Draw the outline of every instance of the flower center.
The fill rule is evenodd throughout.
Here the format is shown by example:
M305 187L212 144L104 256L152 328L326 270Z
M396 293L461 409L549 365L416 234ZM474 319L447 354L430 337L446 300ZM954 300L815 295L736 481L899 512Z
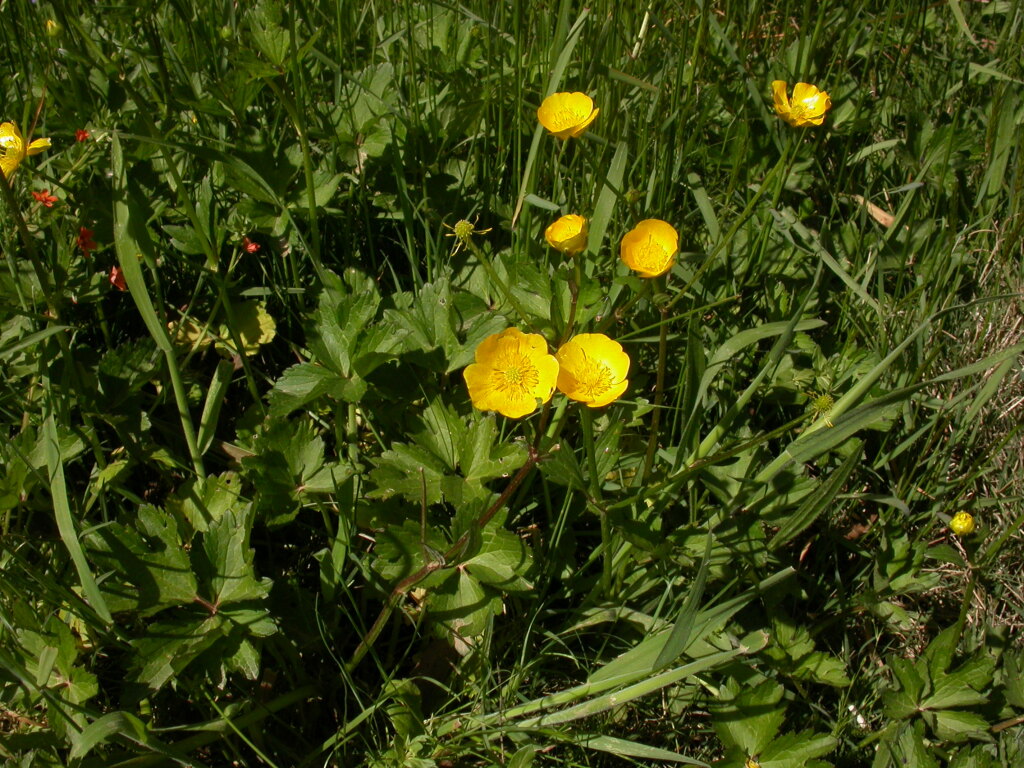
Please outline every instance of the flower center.
M455 237L464 242L468 241L474 232L474 227L472 223L466 220L460 220L454 225L453 230Z
M607 365L599 361L588 359L581 369L576 373L576 377L582 391L588 399L593 400L597 399L611 388L615 383L612 372Z
M827 394L823 394L816 397L812 402L811 406L814 411L820 414L828 413L832 408L834 404L834 400L832 396Z
M552 123L560 130L577 125L585 120L587 117L576 110L568 108L562 108L552 116Z
M500 359L493 373L495 389L511 398L519 398L528 397L537 387L539 380L539 374L536 368L527 357L517 353L510 353Z
M636 254L636 262L646 271L658 271L663 266L665 258L665 250L650 237L647 241L638 247Z

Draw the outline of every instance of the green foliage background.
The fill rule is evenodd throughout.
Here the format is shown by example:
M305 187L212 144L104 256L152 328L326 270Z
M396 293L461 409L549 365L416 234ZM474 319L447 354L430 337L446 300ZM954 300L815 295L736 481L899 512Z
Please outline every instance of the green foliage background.
M1016 766L1022 759L1021 615L1021 231L1024 7L1015 2L592 2L274 2L40 3L2 3L3 116L53 147L24 161L4 194L0 280L0 571L0 753L8 766L539 766L543 765ZM482 339L512 325L556 343L573 331L602 331L622 343L632 360L629 389L619 402L591 413L562 397L520 422L473 410L460 375ZM644 282L618 261L620 237L643 218L664 218L681 233L681 253L668 277ZM586 91L602 111L584 138L562 143L537 126L536 108L549 92ZM790 129L773 114L771 80L815 82L835 104L822 128ZM562 212L590 218L590 248L576 264L545 246L542 230ZM974 513L978 531L958 538L945 527L957 511ZM476 224L469 243L450 237L458 220ZM29 194L46 190L59 199L48 209ZM122 269L127 292L110 285L112 267Z

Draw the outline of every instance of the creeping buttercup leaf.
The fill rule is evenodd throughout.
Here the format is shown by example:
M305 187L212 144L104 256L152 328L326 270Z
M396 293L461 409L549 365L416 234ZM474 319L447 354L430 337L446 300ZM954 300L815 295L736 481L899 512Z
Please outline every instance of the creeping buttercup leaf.
M521 446L498 441L494 417L479 417L468 427L454 409L435 397L419 416L419 424L411 432L413 444L395 443L377 459L377 467L370 473L377 487L368 494L374 498L389 498L399 493L411 502L433 504L444 500L458 507L465 502L478 502L491 496L484 483L499 477L510 477L526 460L526 451Z
M712 709L712 721L715 731L727 748L749 755L757 755L767 748L778 732L785 714L785 705L782 701L784 690L782 686L770 680L765 680L753 687L731 680L720 689L721 699Z
M983 745L979 745L972 748L961 748L949 763L947 768L1001 768L1004 764L1015 765L1019 764L1019 760L1015 760L1009 753L1005 755L1005 763L990 754L990 748Z
M253 482L252 497L259 515L271 526L283 525L294 519L307 496L312 493L332 491L341 482L352 474L351 468L327 463L325 459L325 445L309 418L298 418L291 421L270 421L258 434L252 444L254 455L242 458L242 465L248 471Z
M376 461L376 466L371 472L371 478L377 487L368 493L371 498L390 498L398 493L411 502L416 503L436 504L444 500L457 506L462 502L463 479L447 473L447 468L443 460L421 446L398 443L382 453Z
M806 731L798 733L785 733L774 740L759 753L757 760L760 768L813 768L817 766L827 766L831 764L815 760L815 758L826 756L836 747L837 740L830 735Z
M527 456L526 448L520 443L498 442L496 419L492 416L483 416L475 419L466 432L464 440L459 446L458 462L467 483L476 484L500 477L510 477L525 463Z
M341 376L348 377L354 372L353 361L357 355L359 338L375 316L381 299L374 280L351 268L340 278L328 273L327 281L322 291L308 331L310 350L318 360Z
M249 544L254 515L249 504L237 506L228 511L203 534L202 547L192 549L196 572L203 577L200 591L208 604L218 607L230 603L263 600L269 592L270 586L269 580L259 580L256 576L253 565L254 553Z
M354 380L339 377L337 373L316 363L299 363L288 368L275 383L268 396L268 417L273 421L282 420L295 411L323 396L350 402L358 402L366 390L366 383L360 379Z
M428 606L428 615L440 632L449 639L458 653L465 655L477 646L477 638L485 632L493 616L500 614L503 605L500 596L487 589L471 574L459 567L449 572L448 578L440 585L431 591Z
M279 71L283 66L289 50L289 32L282 24L282 10L277 0L263 0L246 14L246 18L249 38L258 50Z
M989 728L990 724L986 719L977 713L958 710L941 710L936 712L927 711L923 714L925 721L929 723L936 736L943 741L958 742L972 739L990 740Z
M462 449L466 442L466 427L462 419L452 406L445 404L440 397L431 400L419 417L419 424L411 433L416 443L443 461L448 469L453 471L457 468Z
M87 540L92 560L110 570L110 575L101 584L109 609L114 612L133 610L148 615L172 606L192 603L197 593L197 585L185 543L180 536L174 516L156 507L145 505L139 509L134 527L115 522L93 529Z
M892 719L919 718L926 723L937 738L946 741L962 741L970 738L989 739L988 729L989 723L979 714L967 709L986 705L989 700L988 688L992 683L996 660L983 648L959 665L951 668L959 636L959 625L953 625L937 635L926 650L914 662L897 657L889 659L889 668L893 671L895 685L883 695L884 713Z
M230 508L239 503L239 477L234 473L228 472L218 476L212 475L187 481L167 500L166 506L169 512L175 514L182 523L196 531L205 531L214 523ZM189 538L191 533L183 533L183 537Z
M403 122L390 119L399 98L394 67L390 62L381 62L346 77L341 87L341 95L329 122L337 131L336 137L340 155L357 174L365 172L367 160L381 156L392 141L395 134L403 135Z
M438 556L448 548L448 543L433 525L422 529L418 522L407 520L402 525L391 525L377 535L372 567L382 580L385 591L405 577L438 560Z
M518 592L530 590L533 585L524 577L532 565L532 557L526 544L516 535L502 528L489 526L481 534L478 552L461 565L482 583L499 589L505 592Z
M69 628L58 616L50 616L41 627L27 622L18 622L22 628L13 633L17 643L17 651L24 653L26 669L35 685L49 690L47 711L49 724L58 735L65 738L73 735L84 727L87 721L80 705L95 696L99 690L96 676L78 664L79 648Z
M889 660L888 666L891 671L898 686L894 689L887 691L883 698L884 711L887 717L895 719L909 717L918 711L918 706L922 693L927 685L926 671L917 667L914 663L899 657L895 657Z
M849 686L851 680L846 676L842 661L834 656L816 650L809 632L804 627L779 619L772 624L772 643L765 651L765 655L776 662L781 672L797 679L841 687Z
M395 294L395 308L385 310L384 317L389 324L403 332L403 350L411 361L439 373L449 372L453 369L450 362L463 347L456 334L457 323L453 309L450 278L444 277L421 286L415 295L409 293ZM438 359L429 353L439 349L444 359Z
M125 693L128 701L141 699L157 691L188 667L197 657L224 637L223 617L206 615L197 610L193 610L172 620L149 623L146 634L130 643L134 649L132 673L129 680L135 684Z
M308 344L315 361L294 366L276 384L270 396L272 418L281 418L321 396L353 403L360 402L367 389L366 379L377 367L394 358L405 333L387 323L375 323L380 297L374 280L350 268L341 278L329 273L308 327Z

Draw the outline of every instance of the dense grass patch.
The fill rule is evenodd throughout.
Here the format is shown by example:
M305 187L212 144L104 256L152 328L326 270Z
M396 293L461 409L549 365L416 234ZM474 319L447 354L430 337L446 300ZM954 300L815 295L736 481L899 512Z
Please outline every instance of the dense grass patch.
M1017 2L865 2L575 3L251 2L175 3L4 3L0 44L4 64L0 248L0 419L0 754L14 766L363 766L417 768L714 764L741 766L1018 766L1024 756L1022 549L1022 175L1024 9ZM821 122L777 115L771 83L812 83L831 97Z

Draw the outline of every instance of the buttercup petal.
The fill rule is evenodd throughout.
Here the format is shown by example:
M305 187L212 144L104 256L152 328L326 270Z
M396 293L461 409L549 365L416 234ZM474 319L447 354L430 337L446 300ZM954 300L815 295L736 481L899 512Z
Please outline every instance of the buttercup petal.
M19 164L19 159L15 156L11 154L5 154L0 157L0 169L5 177L10 177Z
M802 102L806 102L812 99L817 95L818 91L817 87L811 84L799 82L794 85L792 99L791 103Z
M781 115L788 112L790 108L790 104L787 92L787 85L786 81L776 80L772 82L773 99L776 111Z
M27 151L27 155L33 155L38 153L51 147L51 140L48 138L41 138L32 141L29 145Z
M572 129L571 134L572 138L579 138L596 119L601 109L593 109L593 110L584 122Z
M0 124L0 143L6 143L12 138L16 139L20 144L23 140L20 131L16 124L8 121Z
M547 402L554 393L560 368L558 361L554 356L546 353L546 346L544 356L537 360L538 378L538 383L533 394L543 402Z

